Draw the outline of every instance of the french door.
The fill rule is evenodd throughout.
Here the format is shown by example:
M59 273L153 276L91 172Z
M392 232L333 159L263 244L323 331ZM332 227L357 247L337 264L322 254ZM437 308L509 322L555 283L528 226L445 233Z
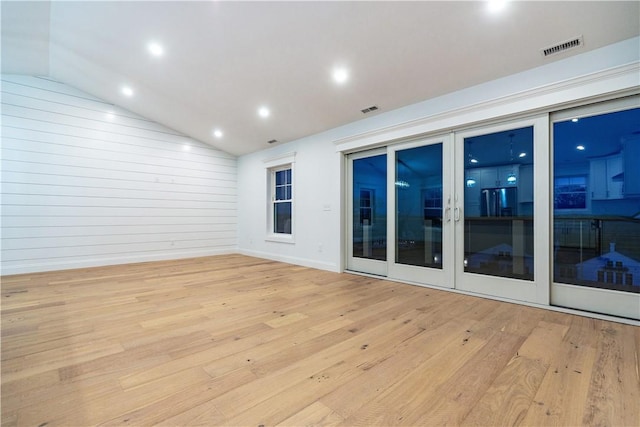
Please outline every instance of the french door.
M640 320L640 97L636 96L555 113L551 116L553 153L553 277L551 293L551 304L631 318Z
M548 171L537 171L537 159L548 157L548 117L543 117L430 138L415 139L373 151L348 155L348 246L347 269L379 275L413 283L459 289L470 292L530 302L548 301L548 263L544 263L545 233L548 228L538 211L549 207L533 190L535 185L549 185L544 179ZM546 292L540 289L544 276L547 280Z
M548 115L456 133L456 178L454 200L455 238L455 287L460 290L526 302L548 304L549 292L548 244L549 240L548 212L549 206L547 191L548 183Z

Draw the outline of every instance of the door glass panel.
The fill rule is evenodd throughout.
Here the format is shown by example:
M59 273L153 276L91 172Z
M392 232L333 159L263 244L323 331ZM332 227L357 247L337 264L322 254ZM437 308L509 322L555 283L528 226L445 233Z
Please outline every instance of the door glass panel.
M396 263L437 268L442 268L442 189L443 177L442 154L442 144L434 144L396 152L395 168L396 216Z
M553 123L554 169L553 192L554 212L553 273L555 282L590 287L640 293L640 108Z
M494 276L533 280L534 265L533 250L533 177L533 126L501 132L471 137L464 139L464 157L465 161L464 178L464 271Z
M353 222L352 226L353 234L353 257L372 259L386 261L387 203L386 185L387 169L386 154L353 160Z

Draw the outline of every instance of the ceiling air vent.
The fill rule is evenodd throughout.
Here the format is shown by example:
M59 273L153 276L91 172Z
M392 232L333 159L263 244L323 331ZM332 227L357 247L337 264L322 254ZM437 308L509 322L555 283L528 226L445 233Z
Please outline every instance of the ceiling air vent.
M584 42L583 40L583 36L580 36L573 39L565 41L549 47L542 49L541 52L545 57L556 54L572 49L583 46Z
M379 109L377 106L373 105L373 106L368 107L361 110L362 113L365 114L375 111Z
M275 139L274 139L267 141L268 144L272 144L277 142L277 140Z

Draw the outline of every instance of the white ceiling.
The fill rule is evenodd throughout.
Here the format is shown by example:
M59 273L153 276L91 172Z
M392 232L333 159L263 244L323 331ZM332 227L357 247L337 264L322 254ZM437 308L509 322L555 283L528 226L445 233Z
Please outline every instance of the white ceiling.
M465 2L234 2L209 1L9 2L2 0L2 72L49 76L238 156L268 147L267 141L275 139L283 143L365 118L360 109L376 104L380 109L367 117L538 66L640 35L640 1L509 2L501 13L490 14L485 1ZM540 49L583 35L585 46L547 58L541 56ZM351 77L343 86L333 83L330 72L338 64L349 68ZM161 42L165 49L164 57L151 57L146 48L150 40ZM269 119L258 118L257 110L262 104L271 107ZM119 90L125 83L135 90L132 98L123 97ZM225 133L219 140L211 134L216 126Z

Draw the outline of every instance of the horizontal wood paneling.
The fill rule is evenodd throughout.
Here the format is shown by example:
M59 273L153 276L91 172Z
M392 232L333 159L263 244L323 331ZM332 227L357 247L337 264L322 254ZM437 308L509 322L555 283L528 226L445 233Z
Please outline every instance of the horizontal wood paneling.
M235 157L63 84L48 79L23 76L2 76L2 273L7 274L156 259L234 251L237 245L237 173Z
M32 184L10 182L4 183L3 194L53 196L91 197L96 198L115 198L145 200L170 200L174 201L187 200L193 200L223 202L236 202L236 195L226 194L215 194L203 192L187 192L156 190L154 195L149 195L148 190L138 189L116 188L99 188L84 186L80 186L47 184Z
M109 134L106 139L82 137L75 136L71 134L63 134L9 126L4 122L3 137L9 138L25 142L31 141L85 148L90 147L98 151L107 151L121 152L123 148L121 145L127 146L132 154L137 153L154 157L174 158L180 153L184 153L184 139L168 142L160 147L152 140L130 136L125 136ZM219 165L235 166L235 159L223 153L219 155L215 152L192 145L189 155L194 163L200 160Z
M223 180L235 182L235 172L204 169L189 168L187 162L176 160L173 165L164 159L158 164L148 162L145 163L127 160L110 160L105 158L80 156L72 152L66 153L40 153L35 151L17 150L3 147L3 163L16 162L34 164L40 164L43 172L47 172L48 165L55 166L100 169L121 173L132 172L165 176L174 176L178 170L181 176L214 180Z
M120 174L116 176L96 170L95 175L103 174L105 176L93 176L85 170L80 171L86 173L74 175L55 173L45 173L38 171L23 172L17 169L18 163L3 164L2 172L11 172L7 179L12 179L4 182L16 183L52 185L51 175L55 175L55 185L78 187L108 188L123 189L142 189L146 191L191 193L196 192L204 192L212 194L223 194L236 195L235 187L229 186L228 182L206 181L181 177L163 177L148 175L130 175ZM74 172L68 169L69 173ZM15 167L7 167L11 165Z
M227 237L231 237L235 235L235 231L230 231L228 224L215 223L207 224L188 224L184 223L171 225L170 230L164 225L149 224L131 225L122 225L114 224L110 225L111 229L111 236L123 235L164 234L169 235L187 233L199 233L203 234L214 233L221 233ZM6 242L13 239L27 241L30 239L39 239L55 237L60 237L64 238L73 237L95 237L96 226L81 226L77 225L61 226L32 226L28 227L22 227L18 226L5 228L3 235L6 249Z
M131 225L136 226L150 224L169 226L186 224L199 225L224 224L237 224L237 218L234 216L213 218L192 216L193 217L181 216L179 212L172 216L167 216L163 217L155 216L143 215L132 217L115 216L85 217L80 216L76 217L52 216L22 217L22 216L5 217L3 212L3 231L10 227L60 227L79 226L110 227L124 225Z

